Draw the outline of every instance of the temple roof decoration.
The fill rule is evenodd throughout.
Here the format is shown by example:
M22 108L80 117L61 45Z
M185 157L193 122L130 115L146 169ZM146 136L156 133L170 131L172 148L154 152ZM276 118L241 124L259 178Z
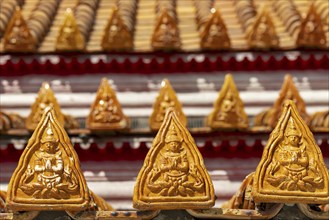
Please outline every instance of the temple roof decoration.
M136 182L134 190L133 203L133 207L141 210L172 209L182 209L205 208L209 208L213 206L215 201L214 190L212 182L203 162L203 159L191 135L184 125L180 121L176 113L174 108L168 108L164 121L160 128L144 161L144 164L139 173Z
M53 105L54 111L55 111L58 122L62 125L64 125L64 116L61 111L60 107L54 94L50 86L47 82L44 82L41 87L38 94L36 99L31 108L31 112L26 119L25 124L25 125L28 130L33 130L36 128L40 121L44 112L44 111L48 106Z
M79 51L84 49L85 47L85 40L81 32L80 31L73 13L72 9L68 8L65 13L64 20L62 26L60 27L56 41L56 50L59 51Z
M115 8L109 20L107 25L104 30L104 35L102 41L102 48L107 51L115 50L119 50L119 51L123 50L128 51L133 49L133 38L132 33L128 28L124 22L119 11Z
M278 48L280 43L275 28L274 24L267 8L268 7L263 7L260 12L255 18L253 24L248 28L247 33L247 40L250 47L258 49L263 49Z
M244 110L244 105L239 95L239 93L234 82L233 76L231 74L227 74L225 77L224 83L217 99L214 103L214 109L209 115L206 120L206 124L213 129L244 129L248 128L249 124L248 117Z
M15 12L11 19L10 23L9 23L5 33L4 36L3 42L5 51L12 52L34 52L36 49L36 41L31 34L29 29L24 19L20 9L21 8L17 7Z
M213 10L210 19L206 22L202 31L200 35L201 41L200 40L201 46L201 48L206 49L212 50L216 50L229 49L231 45L226 26L223 20L219 11L220 10Z
M300 47L321 48L326 48L327 46L327 41L326 34L324 30L324 25L322 20L320 16L317 12L315 7L314 4L311 4L307 14L306 17L302 20L296 44Z
M62 125L58 120L54 108L51 106L45 109L43 116L28 143L21 156L17 167L12 176L8 187L8 191L6 201L7 207L11 210L15 211L40 210L56 210L77 211L86 209L90 204L90 197L86 182L81 170L78 157Z
M153 49L156 50L179 50L181 47L181 42L180 37L179 30L174 18L169 14L166 8L164 8L160 13L159 17L157 18L155 28L152 37L151 44Z
M95 100L92 105L90 112L87 118L86 125L88 129L95 130L124 130L130 128L130 121L128 117L124 115L120 104L113 89L111 87L107 79L103 78L98 89Z
M282 113L278 123L272 132L263 153L262 158L255 172L252 195L255 202L297 203L320 204L329 204L329 175L320 150L309 128L303 120L299 113L293 100L286 100L284 104Z
M4 132L9 130L12 129L24 129L25 127L25 119L19 115L14 113L9 113L9 114L0 111L0 132Z
M253 172L246 176L237 192L233 195L231 199L222 205L222 208L237 209L247 209L254 210L255 208L255 204L254 202L251 194L253 185L254 172Z
M303 119L307 122L309 121L309 117L306 111L305 103L301 96L300 96L299 92L294 83L291 75L287 74L284 79L279 95L272 108L263 112L256 116L254 121L255 126L261 126L273 128L275 127L278 120L282 111L284 100L293 100L295 103L299 112L299 113Z
M314 131L318 131L329 132L329 110L326 111L316 112L311 116L309 125L313 132Z
M164 79L161 83L161 88L157 97L153 105L153 111L149 119L149 125L152 131L153 130L158 130L160 127L165 117L166 112L169 107L174 107L177 115L178 116L181 123L185 126L187 125L187 119L182 109L182 106L176 95L176 94L170 83L168 79Z

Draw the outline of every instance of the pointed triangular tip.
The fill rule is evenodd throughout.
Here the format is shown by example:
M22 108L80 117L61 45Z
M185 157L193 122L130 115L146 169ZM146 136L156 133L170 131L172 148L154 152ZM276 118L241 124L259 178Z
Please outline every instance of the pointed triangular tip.
M161 88L171 86L170 81L166 78L164 78L161 83L161 87L163 87Z

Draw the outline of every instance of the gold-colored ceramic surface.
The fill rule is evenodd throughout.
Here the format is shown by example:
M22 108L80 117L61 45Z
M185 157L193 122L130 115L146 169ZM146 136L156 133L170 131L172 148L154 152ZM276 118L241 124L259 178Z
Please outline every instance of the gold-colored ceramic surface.
M0 111L0 131L3 132L7 131L12 128L12 124L11 119L9 115L10 114L8 114L4 112Z
M275 102L272 108L273 108L273 112L271 116L269 119L268 124L273 128L275 127L282 112L283 104L286 100L293 100L295 103L297 107L298 111L300 115L305 121L309 121L309 117L306 111L305 103L304 101L300 95L298 90L294 84L292 76L289 74L287 74L284 79L284 81L281 88L279 96Z
M10 181L6 201L7 205L12 211L41 210L82 210L88 207L90 200L89 192L87 187L86 182L81 170L78 157L62 125L57 119L54 109L51 105L50 107L46 108L41 120L29 141L20 158L18 165L13 174Z
M321 48L326 48L327 40L326 36L326 32L324 30L324 25L320 16L317 12L316 8L315 8L314 4L311 4L307 14L305 18L302 20L296 43L299 47Z
M76 120L73 116L69 115L63 114L64 118L64 128L67 129L77 129L81 126L80 125L77 119Z
M41 119L45 109L49 106L52 105L56 114L57 119L61 125L64 125L64 116L61 111L60 107L50 86L47 82L44 82L41 87L40 89L37 97L31 108L31 112L26 119L25 123L25 127L29 130L34 130L37 126L39 123Z
M64 116L61 111L60 107L57 101L53 91L50 87L50 86L47 82L43 82L41 87L40 89L37 97L31 108L31 112L27 117L25 123L25 125L26 129L30 130L34 130L36 128L40 121L45 109L49 106L52 105L56 114L56 117L58 121L61 125L64 125Z
M313 131L316 131L329 132L329 110L326 111L316 112L311 116L309 125Z
M225 77L224 83L217 99L214 103L214 109L207 118L206 122L207 126L211 127L213 129L244 129L248 128L249 124L248 117L244 110L244 105L239 95L239 93L234 82L233 76L231 74L227 74Z
M214 50L229 49L231 45L226 26L223 20L219 11L220 10L215 10L212 14L210 18L206 23L200 35L201 41L200 40L201 48L205 49Z
M105 26L104 34L101 45L103 49L108 51L115 50L132 50L133 48L133 37L127 26L125 24L118 10L114 9L112 14L106 27Z
M279 39L276 33L275 27L271 17L267 8L267 7L264 6L260 11L254 21L252 25L248 28L247 33L246 35L249 46L253 48L262 49L279 48Z
M317 145L312 133L301 117L293 100L287 100L284 104L283 111L278 123L272 133L264 150L262 158L255 172L252 195L256 203L257 202L299 203L316 204L325 204L329 203L329 177L328 170L324 162L320 149Z
M98 211L110 211L114 210L112 206L106 202L103 198L95 194L94 192L90 191L90 194L92 199L95 204L97 212Z
M247 209L251 210L255 209L255 204L251 195L252 189L253 184L254 172L253 172L246 176L241 185L238 191L232 197L230 200L222 205L222 208L237 209Z
M17 7L15 12L8 26L4 35L3 41L4 45L4 49L9 52L32 52L36 50L36 41L31 34L29 29L23 17L23 16L19 7Z
M130 123L129 118L124 115L120 104L113 89L111 88L109 83L107 79L103 78L97 92L95 100L91 107L90 113L87 118L86 125L88 129L95 130L122 130L130 128Z
M0 213L6 212L6 206L5 202L6 196L6 191L0 190Z
M177 97L175 92L170 83L168 79L164 79L161 83L161 88L155 102L154 101L153 107L153 111L149 119L149 125L151 129L151 130L158 131L165 117L166 112L169 107L171 107L175 108L176 113L179 118L180 122L185 126L187 125L187 119L184 113L183 114L182 106Z
M179 50L181 47L181 43L179 31L177 24L174 18L170 15L166 9L165 7L160 13L160 15L157 19L156 23L151 42L152 48L155 50Z
M133 207L142 210L151 210L162 209L160 210L179 209L208 208L213 207L215 199L213 184L203 162L203 159L190 133L180 121L173 108L168 108L164 121L154 140L152 145L144 161L144 164L138 175L134 189L133 202Z
M73 12L70 8L68 8L65 13L64 20L62 26L60 27L56 41L56 50L59 51L76 51L83 50L85 47L85 40L83 36L80 31L75 18Z

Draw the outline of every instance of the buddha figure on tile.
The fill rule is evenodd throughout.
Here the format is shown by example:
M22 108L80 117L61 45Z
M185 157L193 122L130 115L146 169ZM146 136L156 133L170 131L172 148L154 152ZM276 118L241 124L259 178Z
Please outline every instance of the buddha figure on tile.
M79 160L77 155L62 124L59 123L53 105L51 105L45 109L42 117L31 137L20 158L18 165L13 174L10 180L6 201L11 210L18 211L27 211L32 210L36 211L45 210L54 210L77 211L83 210L90 206L90 197L86 182L81 170Z
M180 138L175 130L175 127L172 126L166 137L165 142L164 151L160 153L158 166L151 171L148 176L149 182L147 186L153 194L154 193L159 194L163 196L193 196L198 193L202 192L204 189L204 184L201 178L197 173L196 170L190 170L190 165L188 161L186 149L182 148L183 140Z
M309 128L300 115L293 100L286 100L279 120L276 126L272 132L266 146L265 146L262 158L255 172L252 195L256 203L264 202L287 203L327 204L329 201L329 174L323 159L321 151L314 138Z
M156 210L196 208L210 208L214 203L214 189L209 175L203 163L202 157L192 137L186 128L180 121L175 109L171 106L167 111L163 122L144 161L143 166L139 172L134 190L133 203L135 208L142 210Z
M131 32L126 25L123 20L118 10L119 9L114 9L110 19L105 29L104 30L104 34L101 45L104 50L132 50L133 48L133 37Z
M258 15L255 19L254 22L247 31L247 40L250 47L258 49L265 49L278 48L279 46L279 39L276 33L275 27L274 24L266 7L263 7Z
M36 50L36 41L31 34L29 29L24 19L20 9L16 7L16 10L6 30L6 32L4 36L4 48L6 51L13 52L32 52Z
M225 49L229 49L231 45L226 26L220 14L219 10L213 10L210 18L204 26L204 27L200 35L201 41L200 40L201 46L201 48L206 49L214 50Z
M160 15L157 19L151 42L151 44L154 50L179 50L181 46L181 42L179 32L179 30L174 18L168 13L167 9L163 9L160 13Z
M64 21L59 31L56 42L56 50L60 51L83 50L85 46L85 40L83 36L80 31L75 19L73 12L70 8L68 8L65 13L64 17Z
M275 158L272 163L270 167L270 174L267 180L271 185L279 187L281 189L285 189L291 191L299 190L304 191L314 192L316 188L323 187L323 178L321 174L317 169L315 164L310 161L308 154L306 150L308 144L302 139L302 135L295 127L293 119L290 119L285 135L284 139L279 146L275 154ZM282 169L282 173L276 173L280 168ZM308 170L310 170L312 174L309 174Z
M110 130L114 130L127 129L129 126L129 119L124 115L119 102L116 97L115 93L110 86L108 80L104 78L101 83L96 95L96 99L92 105L90 113L87 119L87 127L91 129Z
M149 125L152 131L153 130L158 130L160 127L164 119L167 110L171 107L175 108L178 116L183 124L186 125L187 123L187 119L184 113L183 114L182 106L177 97L175 92L170 83L169 80L165 79L161 82L161 88L159 92L159 94L155 101L153 105L153 111L149 119Z
M244 106L242 101L239 96L239 94L231 74L227 74L224 83L217 99L214 104L214 108L206 120L207 125L213 129L245 129L249 126L248 123L248 118L244 110Z
M64 116L61 111L60 107L54 94L50 86L47 82L44 82L41 87L38 93L38 95L36 99L31 108L31 112L28 116L25 122L25 125L28 130L34 130L41 119L45 109L51 105L53 105L59 121L63 126L64 124Z
M72 172L67 168L65 169L61 151L58 146L60 141L55 137L53 129L49 123L49 126L44 133L40 141L40 149L34 153L34 166L29 165L27 171L22 177L22 184L21 188L24 193L31 195L35 198L49 198L62 199L69 198L71 193L75 193L78 189L78 185L75 178L71 178ZM36 180L34 182L34 175Z
M320 16L317 12L315 7L314 4L311 4L308 12L304 20L302 21L296 43L299 47L320 48L326 48L327 46L327 41L326 34L324 30L324 25L322 20Z

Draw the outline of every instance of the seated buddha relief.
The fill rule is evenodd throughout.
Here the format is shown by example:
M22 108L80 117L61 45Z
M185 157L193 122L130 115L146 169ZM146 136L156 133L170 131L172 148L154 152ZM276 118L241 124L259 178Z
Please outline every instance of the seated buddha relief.
M59 30L58 35L56 41L56 50L59 51L66 51L83 50L85 46L85 40L83 36L80 31L75 19L72 9L68 8L65 13L63 23Z
M87 209L90 205L90 194L80 167L78 157L64 129L62 124L58 122L57 116L52 105L45 109L44 114L34 132L22 154L17 167L12 176L8 187L8 191L6 201L9 208L14 211L43 210L54 210L77 211Z
M3 43L4 43L4 48L6 51L15 52L32 52L36 50L36 41L33 36L32 36L19 7L17 7L11 20L6 30Z
M188 131L179 120L174 108L168 108L165 118L153 142L152 146L145 159L144 164L137 178L135 186L133 199L134 207L143 210L168 209L181 209L197 207L200 208L213 206L214 200L214 189L208 173L205 168L201 158L202 157Z
M200 40L201 48L206 49L212 50L229 49L231 45L231 44L226 26L220 14L219 10L216 10L212 9L211 17L209 19L204 25L204 27L200 35L201 41Z
M255 19L253 25L251 25L247 31L247 40L250 47L258 49L263 49L278 48L279 46L279 39L276 33L275 27L271 17L267 8L263 7L260 12Z
M155 131L159 129L165 117L166 111L171 107L175 108L177 114L182 124L185 125L187 124L187 119L182 109L182 106L176 95L176 94L170 83L168 79L164 79L161 83L161 88L157 97L153 105L153 111L149 119L149 125L151 129Z
M96 130L119 130L128 129L130 125L129 119L124 115L119 102L117 98L115 93L110 86L108 80L105 78L103 78L100 85L98 90L96 96L94 103L92 104L90 113L87 118L86 124L89 129Z
M174 18L169 14L166 8L162 9L158 18L157 19L154 31L152 37L151 44L154 50L179 50L181 46L181 42L180 37L179 30Z
M101 45L104 50L132 50L133 48L133 38L132 34L124 22L122 18L118 9L114 9L109 21L107 25L104 30L104 34Z
M278 123L270 136L270 138L264 150L262 158L255 172L253 190L253 195L255 202L264 202L269 201L283 203L289 202L298 203L298 202L312 204L325 204L329 202L329 175L320 150L309 128L303 120L298 111L293 100L286 100L284 104L282 113Z
M217 99L214 103L214 109L209 115L206 120L206 124L213 129L244 129L248 128L248 118L244 110L244 105L240 97L232 76L231 74L227 74L225 78L224 83Z
M326 34L324 30L324 24L320 16L317 12L316 7L312 3L305 18L303 20L301 24L297 38L297 43L296 41L297 46L301 47L318 48L326 48L327 46L327 41Z

